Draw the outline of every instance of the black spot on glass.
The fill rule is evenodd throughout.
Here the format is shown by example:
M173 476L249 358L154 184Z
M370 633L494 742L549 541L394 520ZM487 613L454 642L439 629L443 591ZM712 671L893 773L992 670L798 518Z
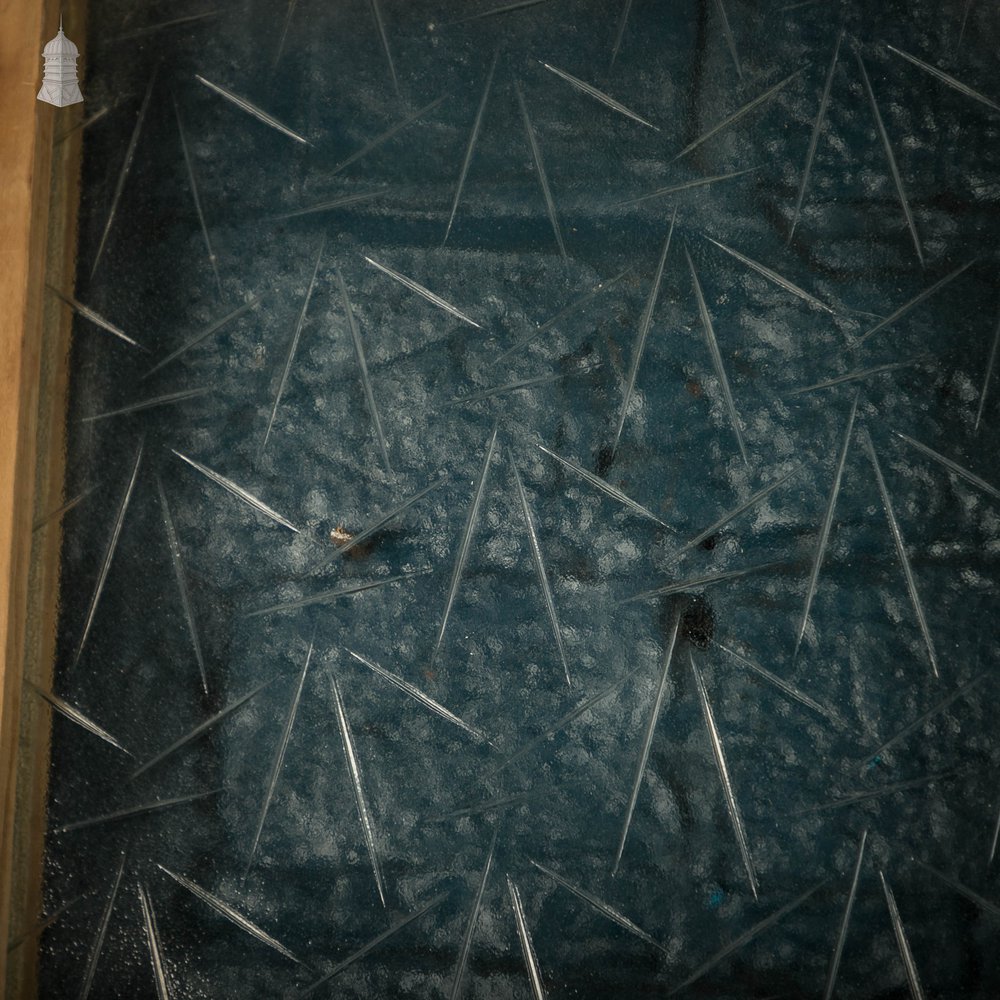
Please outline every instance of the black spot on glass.
M606 478L614 459L615 451L609 446L603 446L597 457L595 468L595 474L602 478Z
M691 598L681 617L680 630L681 636L698 649L707 649L714 635L715 618L713 609L701 595Z

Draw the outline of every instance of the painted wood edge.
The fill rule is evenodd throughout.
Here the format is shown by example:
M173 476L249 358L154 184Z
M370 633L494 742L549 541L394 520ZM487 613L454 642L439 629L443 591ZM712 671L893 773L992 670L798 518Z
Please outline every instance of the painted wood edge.
M32 524L38 514L58 506L63 490L69 342L72 317L44 292L45 281L71 288L74 282L81 141L79 130L54 147L53 137L81 119L84 105L59 109L35 100L42 76L41 46L56 33L61 12L67 32L79 43L85 36L84 1L12 0L0 8L0 92L8 96L0 112L0 272L0 647L0 981L0 990L6 998L37 996L37 940L28 941L8 955L6 943L12 935L30 929L41 916L45 813L49 756L50 713L34 699L22 699L24 677L46 688L51 685L55 648L61 539L60 522L53 522L33 535Z

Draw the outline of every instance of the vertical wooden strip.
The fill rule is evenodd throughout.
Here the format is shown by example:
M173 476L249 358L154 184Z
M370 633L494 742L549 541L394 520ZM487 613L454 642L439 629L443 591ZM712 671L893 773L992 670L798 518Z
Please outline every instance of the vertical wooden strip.
M22 702L22 680L27 675L42 687L50 686L55 647L56 612L61 531L56 521L32 535L32 517L59 504L63 488L68 361L71 315L44 296L44 281L68 288L73 287L81 140L79 130L53 149L53 137L83 117L85 104L59 109L35 100L42 74L41 47L58 29L60 5L51 0L0 0L0 137L0 381L0 703L0 986L8 997L31 997L37 994L36 941L28 941L8 956L5 945L11 934L27 929L40 918L45 805L47 790L49 713L31 699ZM84 0L68 0L61 7L66 33L84 49Z

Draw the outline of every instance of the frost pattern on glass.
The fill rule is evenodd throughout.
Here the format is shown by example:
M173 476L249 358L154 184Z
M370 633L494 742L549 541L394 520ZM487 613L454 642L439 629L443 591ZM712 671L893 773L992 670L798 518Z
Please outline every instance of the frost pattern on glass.
M66 490L35 513L37 540L62 531L60 634L56 670L27 696L52 720L44 906L10 930L18 962L40 942L40 995L54 998L541 997L997 997L995 938L1000 918L1000 745L995 718L1000 510L996 198L1000 197L999 22L991 4L826 3L384 0L154 8L98 0L84 52L88 103L55 129L83 136L84 163L76 287L51 287L50 306L74 317Z

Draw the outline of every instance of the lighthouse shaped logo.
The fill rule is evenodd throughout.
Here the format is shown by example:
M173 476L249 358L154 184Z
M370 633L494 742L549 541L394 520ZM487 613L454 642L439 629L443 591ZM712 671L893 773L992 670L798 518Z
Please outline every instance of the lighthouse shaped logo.
M78 84L76 63L79 55L78 47L64 35L61 18L58 34L44 46L43 52L44 64L43 82L37 96L38 100L60 107L83 102L83 97Z

